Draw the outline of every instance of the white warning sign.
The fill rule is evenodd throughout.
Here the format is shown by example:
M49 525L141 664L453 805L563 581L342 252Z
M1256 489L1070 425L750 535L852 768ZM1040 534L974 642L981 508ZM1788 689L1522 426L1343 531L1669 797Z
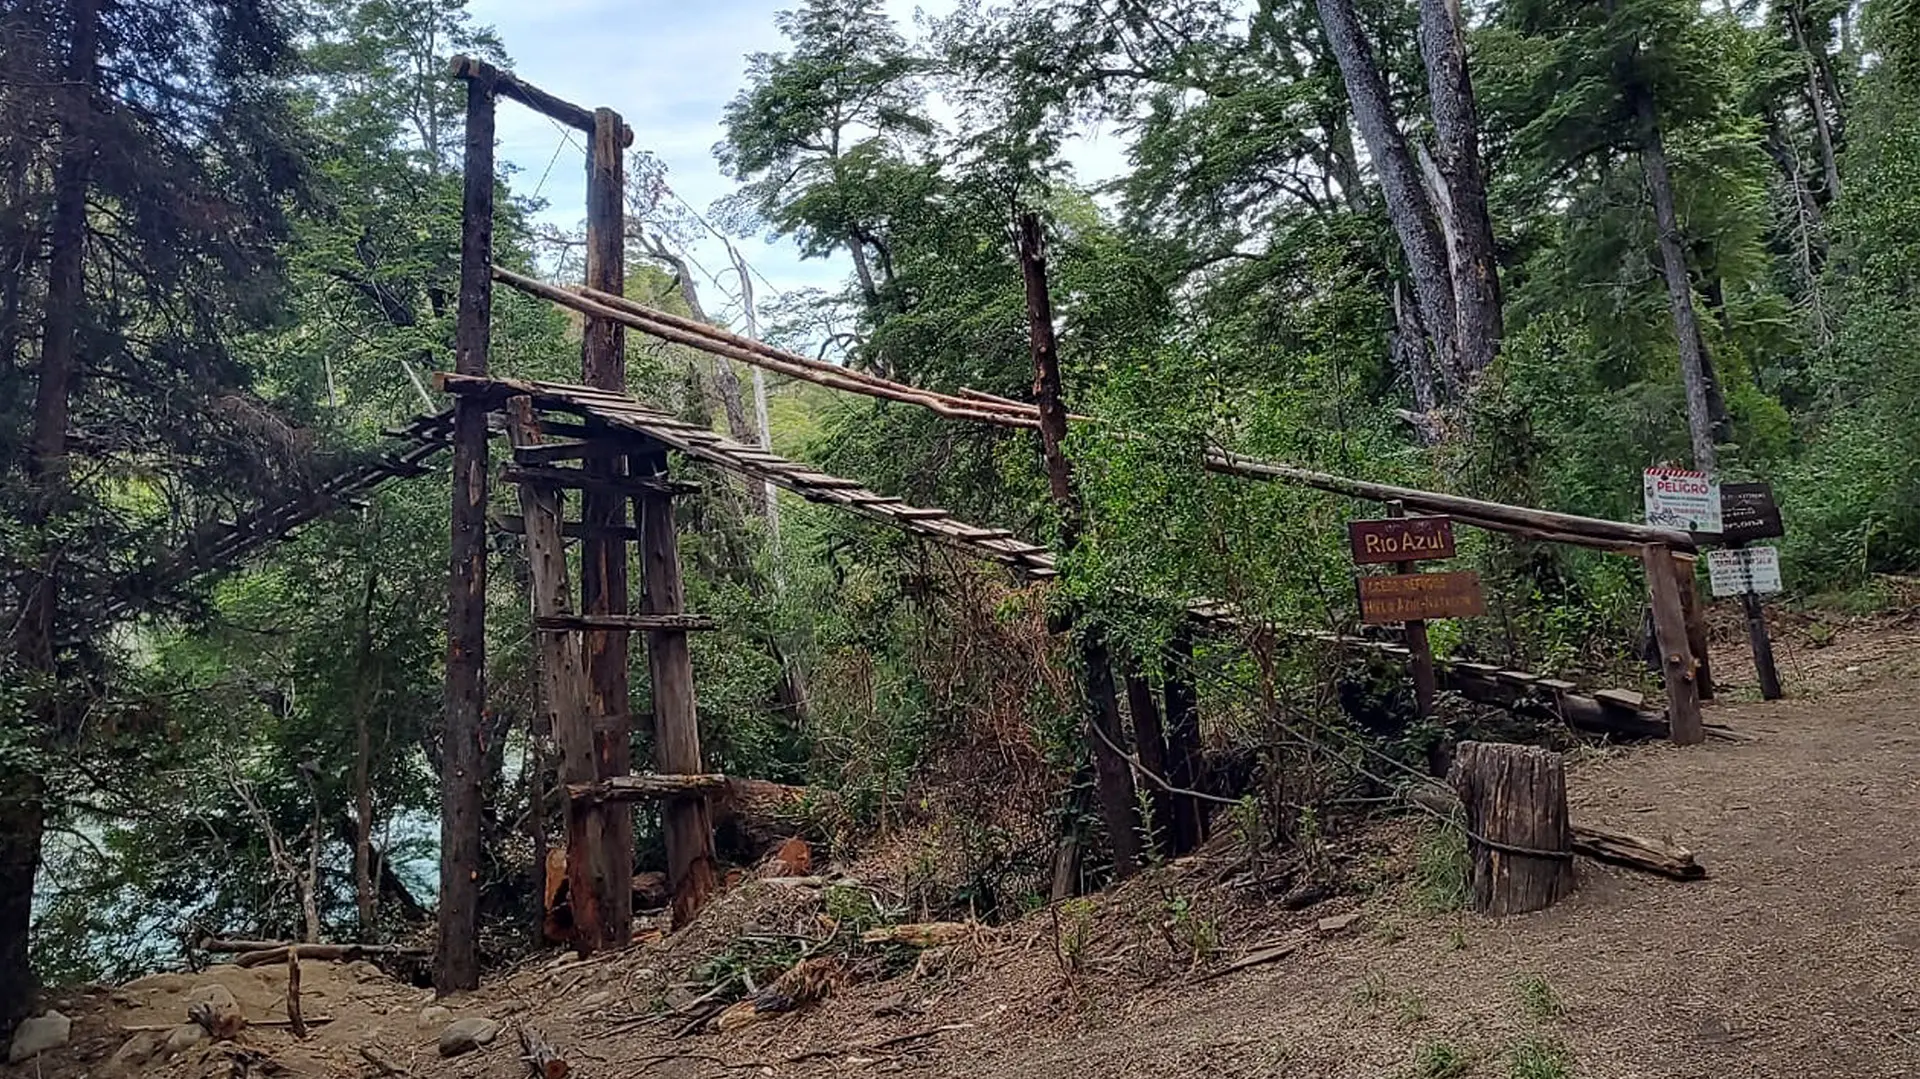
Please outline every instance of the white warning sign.
M1750 591L1759 594L1777 593L1783 590L1778 548L1771 546L1756 546L1740 548L1715 550L1707 552L1711 592L1715 597L1738 596Z
M1693 532L1718 533L1722 531L1722 513L1719 483L1709 473L1665 467L1647 468L1642 479L1646 524L1682 529Z

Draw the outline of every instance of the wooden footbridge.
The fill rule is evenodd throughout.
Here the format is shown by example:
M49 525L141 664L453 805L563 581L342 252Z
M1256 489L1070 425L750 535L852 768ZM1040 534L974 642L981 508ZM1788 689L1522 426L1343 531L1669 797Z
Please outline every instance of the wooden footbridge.
M161 588L231 565L290 531L390 480L426 471L426 461L451 448L452 485L437 984L443 991L474 987L478 980L476 926L488 529L502 523L526 534L539 655L540 704L536 742L550 734L567 799L567 863L577 947L583 951L624 946L631 934L631 799L660 801L676 919L691 917L714 888L713 840L687 636L712 622L684 609L672 500L694 487L672 474L674 457L774 484L806 499L1005 567L1020 580L1045 581L1060 573L1052 553L1003 529L976 525L677 419L625 393L625 333L629 330L844 392L920 407L958 421L1029 430L1042 427L1037 406L969 389L944 394L817 361L624 298L623 154L633 135L616 112L570 104L476 60L459 58L452 73L467 90L461 267L454 371L437 376L455 407L398 430L405 448L240 520L217 524L148 575ZM1586 693L1566 681L1464 661L1437 661L1443 683L1474 699L1545 712L1583 729L1696 742L1711 732L1700 721L1705 631L1692 597L1696 546L1711 537L1349 479L1214 449L1200 462L1208 471L1255 481L1296 484L1360 500L1390 502L1511 535L1629 554L1644 564L1669 694L1664 714L1626 693ZM503 96L589 134L585 287L563 288L493 265L494 110ZM498 281L585 316L580 385L497 377L488 370L493 286ZM1230 603L1191 597L1162 597L1185 611L1192 628L1230 634L1281 633L1395 660L1408 658L1403 645L1257 624ZM651 675L655 758L644 782L633 774L628 654L635 633L644 640ZM489 436L496 429L508 434L510 463L496 477L518 490L521 515L489 522ZM637 545L642 588L631 603L628 543ZM577 589L563 547L570 538L581 544ZM1173 713L1177 688L1191 704L1192 691L1169 680L1166 705Z

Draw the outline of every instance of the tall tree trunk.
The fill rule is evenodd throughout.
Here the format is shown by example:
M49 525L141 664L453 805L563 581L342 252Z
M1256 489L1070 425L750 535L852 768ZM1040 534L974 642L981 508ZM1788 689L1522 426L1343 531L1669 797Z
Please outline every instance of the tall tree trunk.
M372 612L377 588L377 571L368 569L363 594L358 654L362 677L355 693L355 745L353 767L353 781L355 801L355 829L353 839L353 864L357 922L361 939L370 940L377 921L378 890L374 872L372 847L373 815L371 712L378 699L379 675L372 658L373 642Z
M1405 283L1397 280L1392 283L1390 299L1395 322L1391 335L1391 350L1397 364L1408 376L1418 414L1413 418L1416 431L1424 444L1433 445L1441 441L1444 434L1440 412L1440 401L1427 337L1416 306L1407 295Z
M41 569L24 584L24 609L12 641L19 666L56 683L55 643L58 620L58 575L48 527L67 500L69 415L77 368L79 311L83 296L87 197L94 151L92 94L97 71L99 18L98 0L73 0L59 159L55 169L55 202L48 240L49 259L29 466L33 489L28 521L40 539ZM0 767L0 1032L9 1031L30 1006L35 989L29 946L34 888L42 856L46 814L44 778L13 754ZM50 738L60 723L58 688L48 687L35 707L36 738Z
M1426 69L1435 135L1433 155L1438 182L1434 193L1446 239L1456 317L1456 343L1462 383L1469 388L1491 362L1504 334L1492 228L1487 206L1485 176L1478 147L1477 114L1457 0L1420 0L1420 46Z
M1812 48L1805 31L1803 0L1789 0L1783 5L1787 22L1806 69L1807 79L1805 95L1813 121L1825 182L1821 200L1829 204L1840 196L1841 184L1837 160L1837 125L1831 117L1829 107L1839 109L1840 103L1839 92L1823 50L1818 53Z
M1456 337L1457 318L1444 242L1414 157L1392 114L1385 80L1361 28L1351 0L1316 0L1321 21L1341 72L1356 123L1380 179L1390 218L1407 260L1422 321L1432 339L1440 372L1455 396L1461 391L1459 353Z
M1716 468L1712 395L1704 345L1692 299L1692 289L1679 229L1673 188L1651 92L1642 85L1631 90L1642 136L1641 159L1655 214L1662 266L1670 303L1685 390L1694 468L1711 473Z
M1061 549L1068 554L1076 547L1082 520L1082 510L1071 479L1071 466L1062 449L1068 426L1068 412L1064 403L1047 277L1043 234L1038 216L1028 212L1019 220L1018 235L1035 376L1033 395L1039 412L1041 441L1050 492L1061 514ZM1096 622L1075 626L1079 639L1087 739L1095 766L1095 784L1118 875L1125 878L1138 870L1140 849L1133 789L1127 763L1116 750L1123 742L1110 658L1101 627Z
M878 287L870 264L865 242L857 230L849 234L846 241L863 297L869 307L877 307L879 302Z

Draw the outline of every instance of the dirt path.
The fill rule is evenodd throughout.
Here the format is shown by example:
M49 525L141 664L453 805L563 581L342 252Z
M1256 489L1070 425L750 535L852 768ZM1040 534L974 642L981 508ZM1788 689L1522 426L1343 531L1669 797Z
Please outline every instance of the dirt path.
M1685 750L1656 745L1579 765L1573 775L1576 818L1673 838L1697 851L1712 877L1682 885L1582 863L1579 896L1546 913L1501 921L1422 915L1389 898L1364 905L1360 933L1314 942L1283 962L1213 981L1076 1003L1061 992L1014 1000L964 992L898 1029L973 1021L974 1028L940 1034L936 1051L909 1059L871 1052L875 1067L927 1074L1083 1079L1088 1076L1411 1076L1430 1075L1650 1077L1908 1076L1920 1071L1920 635L1906 632L1852 644L1801 668L1799 692L1816 679L1812 697L1769 704L1719 704L1714 717L1759 739ZM1745 695L1739 662L1730 655L1720 668L1734 698ZM846 1000L828 1010L872 1009L872 1001ZM1440 1067L1451 1054L1468 1070L1449 1073ZM830 1014L808 1020L808 1035L824 1029Z

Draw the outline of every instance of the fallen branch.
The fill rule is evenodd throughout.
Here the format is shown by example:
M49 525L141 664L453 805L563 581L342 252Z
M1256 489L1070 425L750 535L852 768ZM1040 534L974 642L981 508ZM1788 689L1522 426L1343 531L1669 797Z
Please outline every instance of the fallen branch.
M1682 880L1703 879L1707 874L1690 850L1664 841L1649 839L1606 828L1575 824L1572 828L1572 848L1577 853L1604 862Z
M1206 981L1231 973L1272 962L1289 956L1299 949L1302 940L1296 937L1283 941L1259 946L1231 963L1206 975Z
M974 1028L975 1024L966 1022L938 1026L891 1037L877 1041L848 1047L821 1048L803 1051L785 1058L784 1063L798 1063L813 1059L856 1053L885 1051L903 1045L925 1040L945 1033Z
M528 1027L521 1026L518 1033L522 1050L521 1059L533 1079L564 1079L570 1073L570 1066L549 1043Z
M412 1075L408 1070L396 1064L379 1051L369 1046L362 1045L357 1048L358 1054L370 1064L382 1075L399 1079L407 1079Z

